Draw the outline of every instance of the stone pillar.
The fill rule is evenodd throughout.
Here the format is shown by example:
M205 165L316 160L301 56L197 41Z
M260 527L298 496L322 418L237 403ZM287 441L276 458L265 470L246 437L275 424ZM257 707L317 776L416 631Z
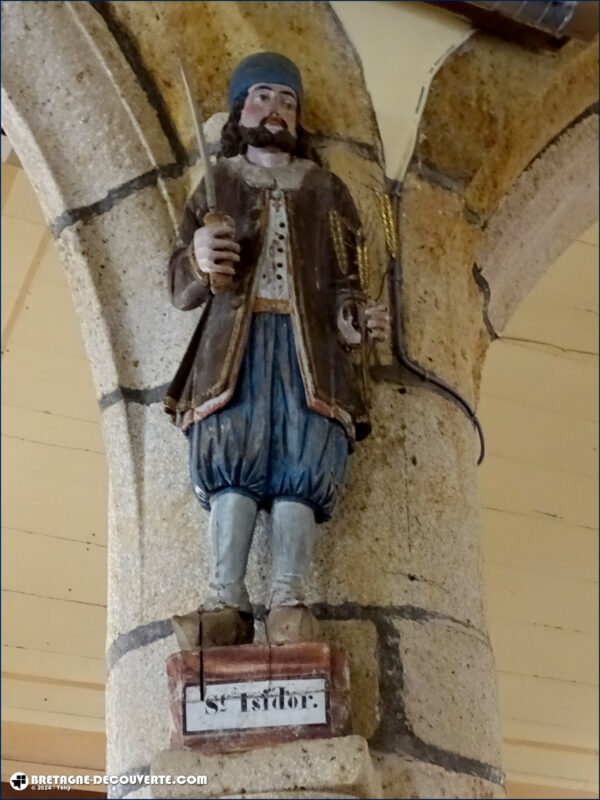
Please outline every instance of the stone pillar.
M282 29L286 31L286 51L307 75L308 116L328 164L348 181L372 227L370 289L379 286L387 268L383 231L373 219L379 205L370 188L384 190L380 142L358 59L328 7L320 4L170 3L165 4L12 2L3 4L2 98L6 129L38 193L62 253L77 306L101 404L110 478L107 722L109 775L148 774L151 760L170 743L165 658L177 648L169 619L200 604L207 589L205 518L188 484L186 441L167 421L160 400L196 324L197 312L180 313L169 306L164 271L185 197L199 177L181 90L176 85L176 54L187 53L205 90L201 100L206 115L220 110L229 69L244 55L258 49L277 49ZM399 370L389 353L381 352L373 400L374 433L353 455L346 492L335 520L320 530L308 597L328 639L346 646L350 655L355 733L367 741L386 796L503 797L499 730L493 659L486 630L480 564L476 467L480 445L471 421L458 404ZM396 325L411 358L450 383L474 406L482 360L489 337L482 317L485 299L471 273L482 231L458 184L432 180L421 163L405 181L399 226L403 288L401 324ZM371 778L345 784L320 765L331 743L313 743L311 796L356 796L370 792ZM249 569L249 589L258 610L264 605L269 559L268 524L261 518ZM251 762L258 778L253 796L297 796L293 785L280 785L258 754ZM362 743L352 740L346 746L368 759ZM147 789L127 789L127 797L148 797Z

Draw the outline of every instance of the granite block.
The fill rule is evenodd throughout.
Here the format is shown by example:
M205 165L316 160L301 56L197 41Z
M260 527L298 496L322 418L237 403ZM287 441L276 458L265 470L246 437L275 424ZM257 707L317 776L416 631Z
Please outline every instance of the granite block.
M323 740L302 740L260 748L249 752L212 755L184 750L163 751L154 758L151 765L151 775L207 775L207 785L168 785L153 787L153 798L176 798L255 797L319 797L374 798L381 797L381 784L373 766L366 741L356 735Z

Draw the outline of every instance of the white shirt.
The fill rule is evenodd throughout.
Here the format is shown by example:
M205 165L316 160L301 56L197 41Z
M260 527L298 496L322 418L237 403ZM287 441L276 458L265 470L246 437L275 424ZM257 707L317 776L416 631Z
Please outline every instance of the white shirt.
M283 191L278 187L269 191L269 209L267 230L264 245L258 263L258 283L256 297L261 298L284 300L289 300L288 250L289 246L289 229Z

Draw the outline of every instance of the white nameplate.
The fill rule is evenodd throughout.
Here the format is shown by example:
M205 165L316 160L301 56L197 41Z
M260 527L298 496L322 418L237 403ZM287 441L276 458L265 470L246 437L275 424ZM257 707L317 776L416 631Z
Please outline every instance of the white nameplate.
M186 734L205 731L319 724L326 723L326 682L324 678L270 680L207 685L204 700L200 699L200 686L186 686L184 698L184 730Z

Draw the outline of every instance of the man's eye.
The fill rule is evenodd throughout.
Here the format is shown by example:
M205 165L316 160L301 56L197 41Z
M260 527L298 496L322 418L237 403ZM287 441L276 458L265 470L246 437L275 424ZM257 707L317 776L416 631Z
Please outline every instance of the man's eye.
M269 100L269 94L265 93L260 93L258 96L261 101L265 102Z

